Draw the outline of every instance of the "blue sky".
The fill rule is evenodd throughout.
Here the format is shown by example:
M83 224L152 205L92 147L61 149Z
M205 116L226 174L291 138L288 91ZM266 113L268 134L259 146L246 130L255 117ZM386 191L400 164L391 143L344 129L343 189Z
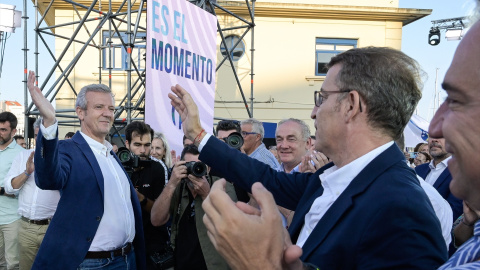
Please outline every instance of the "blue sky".
M435 85L435 74L438 67L438 78L437 87L441 94L441 102L445 97L440 85L453 57L458 41L446 41L443 36L439 46L431 46L427 43L428 35L432 20L445 19L467 15L473 6L474 0L400 0L399 8L433 9L432 14L403 28L402 51L417 60L429 76L425 82L423 96L416 113L428 121L433 117L433 100ZM24 26L22 21L22 28L16 30L7 41L3 66L3 70L0 80L0 100L15 100L23 104L24 100L23 69L23 36ZM34 12L32 1L27 0L27 9L29 18L28 27L28 69L34 69ZM50 68L43 68L53 66L53 61L40 41L39 70L41 84ZM1 4L17 5L16 10L23 10L23 1L17 0L0 0ZM49 36L45 36L47 41L53 49L54 39Z

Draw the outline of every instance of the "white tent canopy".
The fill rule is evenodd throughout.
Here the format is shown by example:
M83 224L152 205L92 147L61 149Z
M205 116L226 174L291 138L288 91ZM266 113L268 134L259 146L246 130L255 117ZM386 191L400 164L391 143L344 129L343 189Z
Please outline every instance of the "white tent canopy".
M428 136L428 132L429 122L417 115L413 115L412 117L405 128L404 132L405 140L405 147L415 147L418 143L423 142L427 142Z

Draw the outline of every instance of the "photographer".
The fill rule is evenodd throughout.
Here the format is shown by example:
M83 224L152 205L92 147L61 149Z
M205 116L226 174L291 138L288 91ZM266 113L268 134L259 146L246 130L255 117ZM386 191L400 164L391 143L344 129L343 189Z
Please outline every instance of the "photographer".
M193 176L204 169L193 167L201 164L190 162L198 162L199 151L195 145L186 145L181 154L181 161L178 161L173 168L171 177L160 196L155 202L151 212L151 220L154 225L161 225L166 223L172 215L172 232L171 241L174 248L174 267L176 270L189 269L229 269L223 258L217 252L208 237L206 229L202 220L204 212L201 206L204 199L208 196L212 182L211 178L207 175L200 177ZM232 199L235 198L235 191L232 185L227 185L226 191Z
M119 150L119 155L122 163L131 176L130 178L135 189L142 209L142 217L147 255L147 269L157 269L150 257L155 254L165 254L168 250L169 235L165 226L154 227L150 220L150 212L155 201L162 191L165 183L165 173L162 165L149 159L153 132L149 125L143 122L136 121L131 123L127 126L125 131L126 141L126 146L131 152L130 158L135 161L125 160L124 155Z

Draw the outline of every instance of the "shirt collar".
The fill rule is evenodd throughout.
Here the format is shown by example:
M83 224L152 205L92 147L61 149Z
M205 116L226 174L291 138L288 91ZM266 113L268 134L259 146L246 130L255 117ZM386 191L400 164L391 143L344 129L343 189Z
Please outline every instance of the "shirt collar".
M262 143L248 156L251 156L260 151L262 150L260 150L262 147L262 145L265 149L266 147L265 148L264 143Z
M17 144L15 139L13 139L11 143L3 150L0 150L0 151L4 151L8 148L12 149L15 148L15 147Z
M434 161L432 160L429 164L429 168L432 170L444 168L447 168L448 164L448 162L452 157L453 156L449 156L449 157L445 159L439 163L438 163L436 168L434 165Z
M391 141L373 150L351 162L343 167L339 168L335 165L325 170L319 177L322 185L325 189L329 189L335 194L340 195L346 188L350 183L370 162L387 149L394 143Z
M93 151L97 152L99 154L104 156L108 156L108 155L113 148L113 147L108 141L104 140L103 144L93 139L81 131L80 132L80 133L83 137L92 150Z

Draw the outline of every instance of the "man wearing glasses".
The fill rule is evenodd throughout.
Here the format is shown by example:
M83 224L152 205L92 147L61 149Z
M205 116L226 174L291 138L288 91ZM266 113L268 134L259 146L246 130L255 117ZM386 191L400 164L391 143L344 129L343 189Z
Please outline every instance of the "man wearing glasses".
M264 135L265 131L264 130L263 123L253 118L245 120L241 122L241 134L244 140L243 149L247 155L264 163L270 166L271 168L276 169L279 167L279 163L273 154L268 150L263 142Z
M447 259L447 249L442 236L440 224L414 172L406 164L403 154L393 141L402 134L421 96L421 71L416 61L399 51L387 48L368 47L346 51L333 57L329 64L329 69L320 92L315 94L315 104L311 116L315 120L316 134L315 149L324 153L333 161L314 173L301 173L289 174L278 172L255 160L231 150L209 134L201 136L198 142L201 160L223 174L226 178L245 189L250 190L260 206L260 210L253 209L247 205L233 203L223 190L224 181L217 181L203 205L205 212L204 221L214 245L234 269L302 269L302 262L316 265L321 269L435 269ZM169 94L173 104L181 116L186 137L194 138L202 132L196 105L186 90L178 85L172 88L173 94ZM281 225L276 204L296 211L287 235Z

